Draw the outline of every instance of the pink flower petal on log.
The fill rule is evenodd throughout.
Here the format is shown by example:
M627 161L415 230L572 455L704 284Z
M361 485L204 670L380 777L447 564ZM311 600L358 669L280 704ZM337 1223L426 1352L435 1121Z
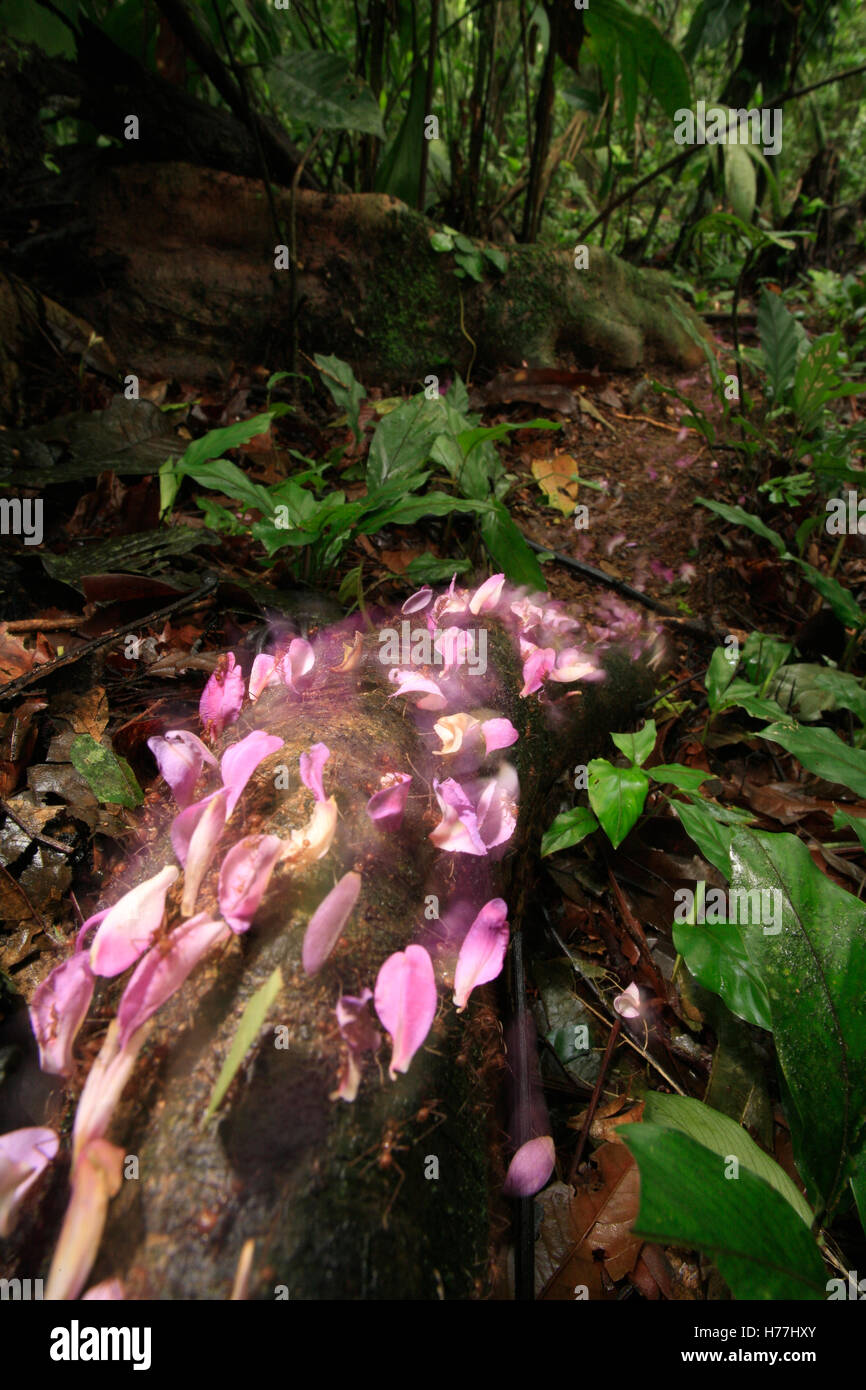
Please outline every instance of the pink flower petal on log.
M59 1136L52 1129L45 1127L27 1127L0 1135L0 1238L8 1238L13 1228L17 1211L27 1192L55 1156L59 1145Z
M128 892L107 912L97 931L90 949L90 965L95 975L111 977L121 973L134 963L150 944L151 938L161 924L164 916L166 895L179 876L179 870L174 866L165 866L159 873Z
M92 1065L78 1101L72 1135L72 1160L74 1168L83 1149L94 1139L103 1137L122 1093L134 1067L139 1052L150 1030L150 1026L147 1022L128 1038L124 1046L120 1045L120 1024L116 1017L109 1026L99 1053Z
M429 710L440 710L446 706L447 700L436 682L415 672L395 668L389 672L389 680L398 687L389 698L393 699L400 695L413 694L421 694L425 697L418 701L418 708Z
M309 752L301 753L299 759L301 780L308 789L312 791L317 801L322 801L326 799L323 787L322 772L325 763L331 756L329 748L322 742L312 745Z
M476 808L477 822L480 837L489 850L507 841L513 833L517 823L519 790L519 779L516 771L510 763L503 762L494 778L484 780Z
M230 939L229 929L221 919L213 920L202 913L173 930L167 939L167 950L163 950L163 943L150 949L139 963L126 986L118 1007L119 1045L122 1050L132 1036L184 982L201 959L218 943Z
M212 860L227 820L227 805L229 794L224 788L208 799L191 835L185 857L183 892L181 902L181 911L186 918L193 914L201 882Z
M275 681L277 674L276 658L272 654L260 653L255 658L252 665L249 681L248 691L251 702L256 702L264 689Z
M288 841L284 840L281 859L290 862L295 868L321 859L329 850L335 834L337 823L337 808L335 799L331 797L324 802L316 801L311 819L303 829L291 831Z
M154 737L147 740L147 745L153 754L161 774L170 787L179 808L183 809L192 803L195 788L204 762L216 767L216 759L197 736L185 730L166 731L164 737Z
M279 667L284 683L296 693L300 694L311 684L313 668L315 664L315 654L311 645L306 639L296 638L290 642L288 650L281 659Z
M428 606L431 600L433 592L429 586L425 586L409 597L402 606L401 612L406 615L421 611Z
M523 698L539 690L544 679L555 666L556 654L553 648L536 648L525 658L523 665L523 674L524 684L520 693Z
M406 1073L415 1053L426 1039L436 1014L437 992L432 962L426 948L412 943L405 951L392 954L383 964L378 974L375 990L375 1007L377 1015L392 1039L392 1055L388 1074L394 1081L397 1072Z
M84 1285L94 1262L101 1240L109 1202L121 1186L124 1151L102 1139L94 1139L81 1153L73 1171L71 1196L57 1245L55 1249L44 1294L45 1299L50 1301L75 1299Z
M356 872L349 872L343 876L316 909L306 929L302 950L303 968L308 975L314 975L323 966L334 948L357 901L361 886L361 875Z
M436 847L451 852L460 852L480 856L487 854L487 847L480 834L474 805L458 782L451 778L441 783L434 779L433 788L444 817L430 834L429 838Z
M30 1019L39 1048L41 1070L47 1073L69 1076L73 1069L72 1046L90 1005L95 983L88 952L79 950L55 968L37 988L30 1003Z
M329 1095L331 1100L341 1099L351 1104L356 1098L361 1078L361 1059L364 1052L377 1051L381 1044L382 1039L370 1016L368 1006L374 995L369 989L365 989L360 997L342 996L336 1004L336 1016L341 1035L347 1049L345 1060L341 1067L337 1089Z
M531 1140L521 1146L512 1158L503 1187L504 1195L515 1197L526 1197L534 1195L546 1185L553 1171L555 1162L555 1151L552 1136L546 1135Z
M203 728L209 737L216 738L220 736L227 724L232 723L238 718L244 697L244 683L243 672L230 651L220 663L205 685L200 701L199 712Z
M495 718L482 722L481 729L487 754L512 745L516 742L519 736L511 721L506 718Z
M491 981L500 974L509 940L509 930L507 918L507 905L503 899L496 898L486 903L474 920L461 946L455 970L454 985L454 1002L459 1012L465 1008L471 991L477 986Z
M505 581L505 575L501 573L492 576L479 587L469 601L469 611L474 615L495 609L499 601Z
M220 765L223 783L229 794L226 811L226 820L230 817L250 777L262 761L283 746L283 739L257 729L232 746L223 754Z
M125 1300L124 1286L118 1278L110 1278L92 1286L82 1296L82 1301L121 1301Z
M616 997L613 1002L614 1009L620 1016L629 1019L634 1019L641 1016L641 998L639 988L636 983L631 983L624 992Z
M402 821L408 798L409 787L412 780L411 774L399 773L387 773L380 780L381 789L370 797L366 806L367 815L374 821L383 822L383 828L396 829Z
M275 834L244 837L228 851L221 865L218 890L220 910L223 918L232 931L238 933L246 931L252 922L271 877L273 870L283 851L283 841Z
M480 734L481 726L478 719L466 712L445 716L434 724L434 730L442 744L442 749L434 751L434 756L449 756L464 749L468 751L474 747Z
M597 680L603 676L603 672L597 667L596 663L587 657L576 648L568 648L559 653L554 667L549 673L549 678L554 681L561 682L569 682L577 680Z

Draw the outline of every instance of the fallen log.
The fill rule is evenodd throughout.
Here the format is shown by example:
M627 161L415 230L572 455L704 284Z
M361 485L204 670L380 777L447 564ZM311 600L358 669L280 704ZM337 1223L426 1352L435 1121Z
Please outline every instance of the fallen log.
M162 796L145 814L140 852L109 900L163 876L157 925L139 895L134 912L91 922L68 960L97 975L96 1020L77 1042L53 975L30 1002L44 1064L71 1075L46 1112L31 1119L73 1137L24 1206L5 1264L24 1277L47 1276L47 1298L77 1297L87 1285L118 1278L128 1298L198 1299L255 1298L449 1299L470 1297L487 1289L491 1218L503 1177L501 1087L505 1064L490 972L461 945L480 914L504 898L513 928L530 919L531 850L554 813L548 794L560 772L592 757L653 687L659 652L654 634L615 598L586 620L502 587L500 576L471 593L423 594L367 632L356 619L287 645L277 633L274 654L258 658L245 682L232 657L209 682L201 705L221 771L183 734L154 746L183 811L172 817ZM200 919L221 929L192 972L148 1019L141 1002L178 951L177 923ZM204 825L236 792L238 799L219 851L240 835L262 862L271 853L270 877L243 866L241 888L218 863ZM275 992L222 1099L209 1114L209 1102L251 999L271 981ZM432 1015L419 1023L409 957L431 969ZM392 1054L373 1057L373 1030L391 1033ZM110 1062L117 1027L127 1031L126 1060ZM374 991L378 1021L363 1022L365 990ZM150 983L137 989L126 977L135 959ZM85 1055L90 1077L75 1101ZM173 863L185 861L182 892Z

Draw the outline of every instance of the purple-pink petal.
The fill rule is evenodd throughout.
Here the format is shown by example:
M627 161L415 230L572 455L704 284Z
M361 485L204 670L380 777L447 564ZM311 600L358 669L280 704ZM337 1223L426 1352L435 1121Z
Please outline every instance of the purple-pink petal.
M552 1136L545 1135L531 1140L521 1146L512 1158L503 1187L504 1195L515 1197L526 1197L534 1195L544 1187L552 1174L555 1163L555 1150Z
M323 786L322 775L324 764L331 756L329 748L322 742L313 745L308 752L301 753L299 759L301 780L308 789L312 791L317 801L324 801L326 798Z
M524 697L539 690L544 679L555 666L556 654L554 648L535 648L528 654L523 664L523 674L524 684L520 694Z
M507 918L507 905L503 899L495 898L486 903L474 920L461 946L455 970L454 985L454 1002L459 1012L465 1008L471 991L477 986L491 981L500 974L509 940L509 930Z
M383 964L378 974L375 991L375 1007L377 1015L392 1039L392 1056L389 1068L390 1079L395 1079L397 1072L406 1073L415 1053L426 1039L436 1014L437 992L432 962L426 948L412 943L402 952L392 954Z
M389 698L393 699L400 695L413 694L421 694L424 698L418 701L418 708L437 711L446 707L447 699L436 682L416 672L395 668L389 672L389 680L398 687Z
M139 963L125 988L118 1007L119 1045L122 1050L132 1036L184 982L197 964L218 942L230 939L230 933L225 923L219 919L213 920L203 912L170 932L165 950L162 943L151 948Z
M519 736L517 731L509 719L505 718L495 718L482 722L481 728L487 754L512 745L516 742Z
M223 918L233 932L240 933L247 930L253 919L284 847L281 839L273 834L244 837L228 851L221 865L218 890L220 910Z
M204 762L216 767L216 759L195 734L184 730L167 731L163 737L154 737L147 740L147 744L154 756L161 774L170 787L178 807L182 809L192 803L195 788Z
M411 774L399 773L388 773L383 776L381 789L370 797L366 806L367 813L371 820L385 823L385 827L391 829L399 827L402 820L407 802L409 789L412 779Z
M230 817L251 775L262 761L283 746L283 739L257 729L233 745L223 754L220 765L223 783L228 792L226 819Z
M342 1099L350 1104L355 1100L361 1079L361 1058L364 1052L377 1051L381 1044L381 1036L370 1017L368 1005L374 996L369 989L364 989L361 997L341 996L336 1006L336 1014L341 1036L347 1047L347 1053L341 1068L337 1089L331 1094L331 1099Z
M507 841L513 833L517 822L517 799L519 795L519 781L516 771L511 764L504 762L494 778L487 781L477 802L476 811L479 834L487 848L492 848Z
M401 612L406 615L421 611L428 606L431 600L433 592L429 586L425 586L409 597L402 606Z
M238 718L244 697L244 682L243 673L233 654L229 652L206 683L200 702L199 711L204 731L212 738L219 737L228 723L232 723Z
M252 665L249 681L248 690L250 701L255 703L265 688L274 681L276 672L276 659L272 654L260 653L255 658Z
M73 1069L72 1045L90 1006L95 983L88 952L79 950L55 968L34 992L29 1009L33 1031L39 1047L40 1067L44 1072L69 1076Z
M185 917L193 914L198 893L202 880L210 864L226 823L228 812L227 808L229 792L224 788L208 798L198 819L189 840L184 863L184 880L181 909Z
M55 1131L46 1127L27 1127L0 1135L0 1238L5 1238L11 1233L18 1208L27 1192L55 1156L59 1145L59 1138Z
M469 609L472 614L477 615L483 612L493 610L498 604L505 581L505 576L502 572L491 577L480 586L470 600Z
M430 834L429 838L436 847L451 852L460 852L478 856L487 855L487 847L479 831L475 807L460 784L451 778L440 783L434 779L433 788L442 812L442 819Z
M97 931L90 949L90 965L95 975L111 977L121 973L136 961L149 945L152 937L161 924L164 917L166 894L180 874L176 866L166 866L158 873L126 894L106 913Z
M295 638L290 642L289 647L279 663L279 668L285 684L296 693L300 693L311 685L313 668L315 663L315 653L310 643L304 638Z
M302 950L303 968L308 975L313 975L322 967L334 948L357 901L361 886L361 875L356 872L349 872L343 876L318 906L306 929Z

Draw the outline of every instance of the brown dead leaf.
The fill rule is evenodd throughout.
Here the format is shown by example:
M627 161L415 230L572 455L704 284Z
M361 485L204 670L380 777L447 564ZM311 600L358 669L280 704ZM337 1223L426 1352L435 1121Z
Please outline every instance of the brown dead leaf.
M537 1200L542 1203L543 1214L540 1234L536 1249L536 1277L541 1291L538 1296L547 1299L575 1299L575 1287L586 1286L590 1298L603 1296L599 1264L615 1284L634 1268L644 1242L630 1231L639 1207L639 1171L633 1158L622 1143L606 1143L594 1152L591 1165L585 1165L572 1196L567 1196L572 1190L564 1184L552 1184Z
M75 734L89 734L98 742L107 726L109 714L108 703L105 690L101 687L97 686L82 692L64 691L54 698L51 709L52 714L60 717L67 721Z

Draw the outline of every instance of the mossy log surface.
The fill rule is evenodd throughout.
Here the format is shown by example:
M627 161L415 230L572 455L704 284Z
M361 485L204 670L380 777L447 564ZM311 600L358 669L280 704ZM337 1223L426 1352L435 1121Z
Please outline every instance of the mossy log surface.
M285 746L259 766L238 809L236 834L287 833L309 818L312 797L297 777L298 755L323 740L331 751L324 782L340 808L337 835L328 855L301 873L278 868L252 928L203 964L158 1014L107 1135L138 1160L138 1178L126 1181L114 1200L90 1283L118 1275L131 1299L228 1299L244 1243L256 1241L248 1297L263 1299L461 1299L484 1293L490 1261L490 1212L503 1176L502 1112L497 1107L504 1064L492 985L474 992L465 1015L456 1015L451 996L455 947L423 911L429 893L445 908L456 892L480 903L501 893L509 903L512 926L518 926L531 880L531 850L553 813L548 793L561 771L602 751L609 732L633 724L635 703L654 688L651 666L611 648L604 682L565 688L550 705L519 695L523 675L511 638L495 621L488 621L488 670L477 682L476 706L510 718L521 737L507 752L520 777L519 824L501 860L440 852L428 837L439 816L431 786L443 763L403 696L393 700L375 630L365 637L365 662L356 672L336 672L348 628L340 624L317 637L316 684L300 698L273 687L223 737L226 746L256 726L282 736ZM392 1082L369 1056L355 1103L332 1100L342 1053L333 1010L338 997L372 987L382 961L414 940L428 945L439 981L439 1007L434 1028L405 1075ZM309 916L338 877L354 868L363 875L359 903L330 959L312 979L301 968L301 945ZM215 1116L204 1120L211 1092L248 1001L279 965L283 984L260 1032ZM19 1267L31 1275L37 1250L46 1266L67 1186L61 1166L42 1195L41 1221L31 1213L21 1233L28 1256ZM414 779L402 828L386 832L364 809L383 772L410 769ZM150 807L140 852L123 886L148 877L173 858L167 837L171 809ZM197 909L217 913L215 867L203 882ZM109 980L97 1002L102 1017L112 1015L119 985ZM289 769L288 790L275 791L279 767ZM279 1026L288 1028L288 1048L275 1046ZM438 1159L438 1178L425 1176L430 1156ZM66 1097L64 1129L72 1122L73 1100Z

